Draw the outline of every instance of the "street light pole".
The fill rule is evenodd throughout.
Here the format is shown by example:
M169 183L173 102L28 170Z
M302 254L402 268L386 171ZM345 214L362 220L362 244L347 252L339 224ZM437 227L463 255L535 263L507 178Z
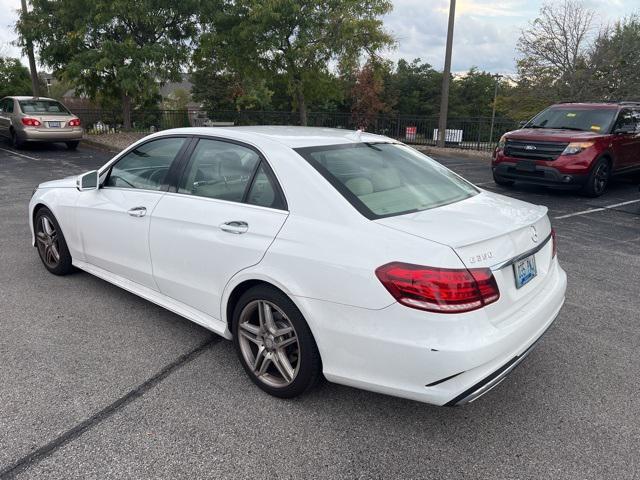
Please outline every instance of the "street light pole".
M441 104L439 122L437 147L445 147L448 110L449 92L451 68L451 63L455 15L456 0L450 0L450 7L448 28L443 76L441 99Z
M27 38L26 43L26 47L29 64L31 78L32 88L32 93L34 97L39 97L39 85L38 76L34 53L33 48L33 44L31 39ZM23 22L26 18L28 13L26 0L21 0L22 12L22 16Z
M495 85L493 105L492 116L490 131L489 141L492 146L493 143L493 137L495 122L497 99L499 84L500 80L502 76L496 73L495 78L496 80Z

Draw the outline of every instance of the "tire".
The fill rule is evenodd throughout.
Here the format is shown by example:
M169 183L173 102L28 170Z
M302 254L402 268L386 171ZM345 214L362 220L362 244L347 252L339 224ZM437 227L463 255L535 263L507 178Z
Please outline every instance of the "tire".
M55 217L48 208L42 207L36 212L34 223L34 229L36 236L36 246L41 260L46 269L50 272L56 275L65 275L73 272L72 260L62 231Z
M68 150L74 151L77 149L80 142L78 141L68 141L70 142L66 142L66 147L67 145Z
M234 309L232 321L233 342L240 362L252 381L265 392L280 398L292 398L302 394L314 386L321 377L322 368L320 355L314 338L302 314L291 300L282 291L267 285L259 285L250 289L242 295ZM266 309L271 312L270 320Z
M10 132L10 138L9 138L11 146L17 149L20 149L24 147L25 143L24 141L19 138L13 129Z
M494 181L497 185L505 187L511 187L513 186L515 182L511 180L504 179L495 175L495 173L494 172L493 177Z
M582 192L587 196L593 198L601 196L606 191L611 175L611 162L606 158L600 158L593 167L583 188Z

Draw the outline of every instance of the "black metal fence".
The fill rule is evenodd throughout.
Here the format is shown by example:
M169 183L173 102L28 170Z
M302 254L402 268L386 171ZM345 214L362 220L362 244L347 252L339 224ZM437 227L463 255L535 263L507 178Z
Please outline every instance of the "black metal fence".
M151 132L173 128L186 127L209 127L239 125L299 125L300 121L298 112L266 111L220 111L190 110L148 110L132 112L132 130L139 132ZM505 132L518 128L518 122L509 119L497 118L492 122L491 117L475 117L471 118L449 118L446 135L446 146L474 150L491 151ZM369 132L384 135L411 144L436 146L438 132L438 116L380 115L369 122L365 129ZM121 131L123 123L122 111L98 110L80 110L74 112L81 120L88 133L97 134L104 134ZM354 130L360 127L350 113L328 112L309 112L307 118L307 126L338 128Z

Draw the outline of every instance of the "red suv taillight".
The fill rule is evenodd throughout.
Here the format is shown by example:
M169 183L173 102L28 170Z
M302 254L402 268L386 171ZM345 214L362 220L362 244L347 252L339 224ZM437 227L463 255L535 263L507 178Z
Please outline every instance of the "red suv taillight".
M471 269L448 269L428 267L397 262L393 262L377 268L375 274L385 287L398 302L409 307L439 313L460 313L475 310L498 300L500 296L499 290L491 270L487 268Z
M552 258L554 258L557 254L557 244L556 233L554 229L552 227L551 231L552 251Z
M35 118L23 117L21 120L22 124L26 126L35 126L33 127L41 126L41 122Z
M68 122L68 126L72 127L76 127L81 125L81 124L80 120L76 118L77 119L73 119Z

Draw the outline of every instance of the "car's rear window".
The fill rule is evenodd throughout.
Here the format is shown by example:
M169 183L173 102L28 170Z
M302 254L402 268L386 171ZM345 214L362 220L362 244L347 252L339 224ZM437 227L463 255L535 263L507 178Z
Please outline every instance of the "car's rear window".
M478 189L440 164L411 148L400 144L384 143L358 143L354 144L300 148L296 150L315 168L357 209L368 218L373 219L399 215L433 208L464 200L479 193Z
M525 128L536 128L563 129L581 131L589 131L597 133L608 133L615 119L617 111L615 108L601 108L597 109L579 108L572 108L569 106L552 107L542 112L529 122Z
M60 115L58 114L66 115L71 114L63 105L56 101L50 100L20 100L19 103L21 111L26 114L30 114L34 113L42 115Z

